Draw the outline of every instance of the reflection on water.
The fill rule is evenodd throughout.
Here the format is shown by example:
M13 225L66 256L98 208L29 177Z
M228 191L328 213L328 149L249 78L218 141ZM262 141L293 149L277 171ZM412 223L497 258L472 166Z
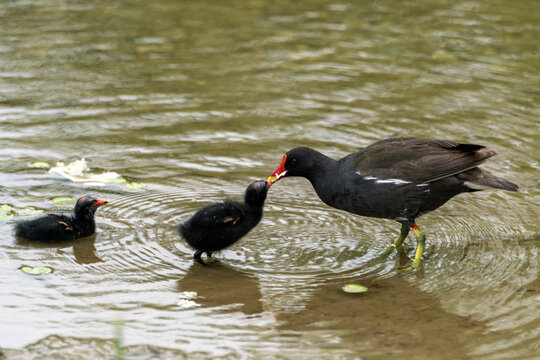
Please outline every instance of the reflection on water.
M57 252L61 254L65 253L65 248L72 248L73 254L78 264L90 264L100 262L104 262L96 254L95 244L96 234L87 237L59 243L44 242L34 241L17 237L15 243L22 247L46 248L57 249Z
M485 329L484 325L467 318L448 313L441 308L440 302L436 297L413 286L400 275L376 281L372 281L361 278L347 278L346 282L361 283L369 288L367 294L343 294L340 289L344 282L330 281L320 285L312 296L318 300L310 301L304 310L297 314L280 316L279 320L286 322L283 329L305 332L321 333L321 347L336 348L336 342L356 343L357 348L369 358L384 359L391 355L407 359L413 354L413 358L432 359L468 359L467 350L468 339L481 336ZM322 329L332 329L336 334L332 337L324 336ZM351 357L358 349L349 349Z
M536 359L539 341L539 175L538 93L539 76L538 45L540 1L377 1L369 3L320 1L294 2L283 1L171 2L16 0L0 5L0 203L19 208L30 206L49 212L63 211L50 201L55 197L90 194L110 201L97 215L98 232L91 238L53 245L20 242L12 236L12 222L0 222L0 319L0 346L9 359L51 357L110 358L114 352L113 322L123 320L127 355L136 358L226 357L231 358L317 358L362 357L379 359L425 358ZM305 179L286 179L270 189L261 223L246 237L216 256L221 262L204 268L192 262L193 251L177 235L174 227L200 207L227 197L240 199L247 184L270 174L286 150L305 144L337 159L380 139L395 136L431 137L482 144L499 153L482 167L521 186L518 193L495 191L461 195L418 221L427 236L423 271L411 276L396 271L414 253L414 238L407 238L404 254L378 255L397 236L400 226L391 221L362 218L325 206ZM121 184L81 184L28 165L38 161L69 163L83 157L95 173L110 171L146 186L144 190L128 190ZM357 297L339 291L344 281L367 285L371 290ZM199 307L186 308L176 305L183 291L197 291ZM17 270L23 265L53 267L54 274L32 276Z
M248 315L260 313L263 311L262 304L262 297L258 281L256 277L247 275L219 263L214 263L210 266L205 266L198 264L194 264L182 278L178 282L178 289L180 292L189 291L195 291L197 294L197 303L205 307L226 307L232 305L235 310L239 310Z

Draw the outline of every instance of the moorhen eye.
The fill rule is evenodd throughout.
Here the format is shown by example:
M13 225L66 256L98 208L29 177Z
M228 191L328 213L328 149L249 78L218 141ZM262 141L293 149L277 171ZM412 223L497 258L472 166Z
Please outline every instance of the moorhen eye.
M302 176L310 180L318 196L326 204L358 215L397 220L402 226L398 239L387 249L386 254L401 245L411 229L416 233L417 245L415 257L410 269L417 269L420 264L425 242L425 235L415 222L418 217L436 209L453 197L463 192L471 192L489 188L517 191L517 185L481 170L478 165L497 153L484 149L484 145L462 144L449 141L412 138L393 138L380 141L347 156L337 161L307 147L296 148L286 153L283 159L290 159L290 165L306 160L304 167L293 172L287 172L281 164L269 178L274 183L287 176Z

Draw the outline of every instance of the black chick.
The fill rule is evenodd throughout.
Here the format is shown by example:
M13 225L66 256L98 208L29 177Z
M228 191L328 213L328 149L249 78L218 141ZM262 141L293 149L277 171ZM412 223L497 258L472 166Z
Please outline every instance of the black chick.
M27 239L48 242L55 242L71 240L92 235L95 231L95 224L94 215L97 208L107 203L107 201L97 199L88 196L84 196L78 199L72 215L63 215L49 214L43 215L26 220L21 220L16 223L15 228L15 232L16 236Z
M195 261L204 264L201 258L202 253L206 252L207 256L211 258L211 253L225 248L231 245L244 236L258 224L262 218L264 202L266 198L267 192L271 185L270 181L259 180L251 183L245 191L244 202L240 202L228 199L222 202L209 205L197 211L190 219L179 225L178 229L180 234L187 242L192 247L197 250L194 255Z

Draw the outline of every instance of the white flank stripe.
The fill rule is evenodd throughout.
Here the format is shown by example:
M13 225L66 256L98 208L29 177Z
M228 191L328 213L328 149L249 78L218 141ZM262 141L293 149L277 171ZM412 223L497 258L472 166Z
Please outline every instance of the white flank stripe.
M392 183L398 185L412 183L409 181L407 181L399 179L380 179L375 181L377 182L375 183Z
M367 180L373 180L377 183L382 183L380 184L389 183L399 185L411 183L412 182L400 179L380 179L376 177L370 176L365 176L364 179ZM358 171L355 173L360 176L364 176ZM424 186L428 184L426 184L421 184L417 186Z

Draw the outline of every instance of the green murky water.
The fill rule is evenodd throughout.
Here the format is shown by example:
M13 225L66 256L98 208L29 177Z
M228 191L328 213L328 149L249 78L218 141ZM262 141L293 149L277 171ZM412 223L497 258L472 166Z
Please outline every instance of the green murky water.
M287 1L68 1L14 0L0 4L0 203L55 212L67 208L50 201L56 197L92 194L110 201L99 211L97 236L60 245L18 242L12 235L12 221L0 221L0 347L8 359L51 358L84 359L113 358L115 321L122 321L126 357L136 359L219 358L506 359L537 359L540 352L539 171L540 1L371 1L367 2ZM203 268L192 262L192 251L176 234L173 227L205 203L228 197L238 198L251 181L269 176L287 149L306 144L336 159L384 137L419 136L483 144L500 153L483 167L520 185L520 193L488 192L462 195L418 221L428 236L423 271L409 276L395 270L409 260L396 254L385 259L376 256L397 234L400 226L390 221L356 217L323 205L305 179L284 179L271 189L261 224L240 242L218 255L223 263ZM146 189L132 191L117 183L103 185L78 183L30 166L36 161L69 163L84 157L95 173L114 171L129 181L144 184ZM365 294L345 294L340 287L352 281L369 287ZM19 270L23 265L51 267L51 274L29 275ZM195 307L178 306L185 291L196 291Z

